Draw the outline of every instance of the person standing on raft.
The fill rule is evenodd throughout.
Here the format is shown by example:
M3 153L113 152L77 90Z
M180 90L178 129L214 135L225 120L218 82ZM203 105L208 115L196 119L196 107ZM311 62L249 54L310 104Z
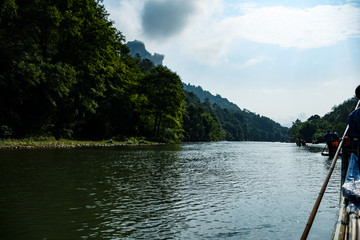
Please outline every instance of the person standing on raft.
M324 137L325 138L325 142L326 142L329 152L329 155L331 150L332 144L332 135L330 131L331 130L327 130L327 132Z
M352 152L353 153L359 157L359 152L360 142L359 144L360 136L360 107L349 114L348 120L348 124L349 128L346 136L343 141L344 141L343 145L342 154L341 175L341 186L344 183L348 167L349 159L349 158ZM355 93L358 99L360 99L360 85L356 88Z

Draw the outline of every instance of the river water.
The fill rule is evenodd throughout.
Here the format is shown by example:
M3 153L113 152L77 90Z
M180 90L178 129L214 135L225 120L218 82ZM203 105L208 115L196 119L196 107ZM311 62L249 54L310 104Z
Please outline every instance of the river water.
M299 239L304 229L311 211L331 164L331 160L321 155L322 145L316 145L296 148L295 144L279 143L237 142L218 142L216 143L193 143L176 145L111 147L97 148L0 150L0 239L197 239ZM337 215L340 184L340 159L336 166L311 230L308 239L330 239Z

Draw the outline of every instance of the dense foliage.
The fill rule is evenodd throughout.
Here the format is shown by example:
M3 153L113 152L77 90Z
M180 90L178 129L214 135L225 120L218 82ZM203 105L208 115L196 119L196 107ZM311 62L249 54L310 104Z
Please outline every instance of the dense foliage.
M108 14L99 0L2 0L0 9L0 138L17 138L47 136L58 138L97 140L113 138L117 140L134 137L167 142L192 141L249 140L278 141L286 139L286 129L269 119L241 109L220 96L213 96L202 89L195 94L184 90L179 76L168 68L137 55L131 57L129 48L125 45L125 38L108 19Z
M184 84L183 87L187 91L195 93L195 94L200 100L202 102L206 101L207 98L211 105L215 103L223 108L225 108L229 110L236 111L240 110L240 108L235 104L229 101L228 100L228 99L222 97L218 94L215 96L208 91L204 90L202 87L198 86L194 86L190 84Z
M180 78L164 66L158 66L150 71L145 67L139 68L145 63L130 56L128 47L124 43L124 36L113 27L104 8L97 0L39 0L25 1L6 0L1 3L0 40L1 55L0 90L0 134L4 137L21 137L39 135L50 135L60 138L98 139L129 136L142 136L167 141L179 141L182 137L182 115L185 96L182 91Z
M355 96L341 104L332 108L332 111L326 114L322 117L315 115L312 116L304 122L297 119L289 130L289 135L292 141L298 138L302 139L308 142L315 140L319 142L324 142L324 136L327 130L329 130L332 132L337 132L342 137L347 124L347 119L349 115L354 109L358 100Z
M254 113L247 110L242 110L236 105L223 98L219 95L215 96L199 87L196 87L189 84L182 85L187 93L187 98L186 102L187 106L184 122L185 136L185 140L192 141L217 140L240 141L288 141L287 133L288 129L268 118ZM188 116L192 116L191 120ZM212 126L206 128L204 126Z

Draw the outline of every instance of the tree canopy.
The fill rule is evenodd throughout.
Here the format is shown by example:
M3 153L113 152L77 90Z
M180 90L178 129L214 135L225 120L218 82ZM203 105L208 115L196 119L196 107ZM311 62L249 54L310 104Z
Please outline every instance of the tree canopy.
M0 90L1 101L0 106L0 126L14 137L22 137L32 135L52 135L58 137L99 139L117 136L135 136L143 134L147 127L142 120L146 118L157 122L156 137L160 137L160 122L165 126L177 121L177 129L181 124L183 104L180 78L170 70L159 67L163 75L159 78L154 70L146 74L137 60L131 57L123 35L115 29L100 1L88 0L62 0L57 1L43 0L25 1L5 0L1 5L0 40L1 55ZM158 94L163 94L172 103L170 107L164 104L165 98L160 99ZM145 83L147 87L147 92L139 92L139 85ZM145 116L148 111L155 111L159 115ZM158 89L162 89L162 93L152 92ZM175 140L181 139L181 133ZM161 116L161 121L155 118Z
M314 115L309 118L304 122L297 120L293 123L292 127L289 130L289 135L291 140L294 141L298 138L305 140L308 142L315 140L319 142L324 142L324 136L327 131L336 132L341 136L342 136L346 128L348 116L354 109L358 100L355 96L339 105L332 108L332 111L326 114L322 117Z
M52 136L56 138L68 138L97 140L114 138L120 140L131 137L142 137L159 141L170 142L188 141L251 140L278 141L286 139L285 128L265 117L241 109L219 95L215 96L199 88L197 95L184 90L180 77L175 72L160 64L164 56L159 54L152 56L161 61L155 65L150 59L137 55L131 56L122 33L115 28L100 0L2 0L0 7L0 137L19 138L33 136Z
M268 118L254 113L247 110L242 110L234 104L223 98L219 95L215 96L199 87L195 87L190 85L183 85L187 95L186 102L186 111L184 119L185 139L187 141L216 141L220 140L235 141L287 141L288 139L287 133L288 129ZM200 100L199 96L208 96L202 101ZM211 125L211 128L205 128L205 125ZM205 120L205 115L207 120Z

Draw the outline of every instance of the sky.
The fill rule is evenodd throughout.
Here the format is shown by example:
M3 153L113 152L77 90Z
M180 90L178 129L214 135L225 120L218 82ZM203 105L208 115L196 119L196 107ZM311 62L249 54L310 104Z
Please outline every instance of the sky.
M104 0L103 3L114 25L125 37L126 41L140 40L151 54L157 53L165 55L163 64L179 75L184 83L199 86L215 95L218 94L236 104L240 107L270 118L284 126L291 126L296 119L303 121L316 114L322 116L330 111L333 107L354 96L355 89L360 83L360 1L314 0L256 0L252 1L232 0Z

